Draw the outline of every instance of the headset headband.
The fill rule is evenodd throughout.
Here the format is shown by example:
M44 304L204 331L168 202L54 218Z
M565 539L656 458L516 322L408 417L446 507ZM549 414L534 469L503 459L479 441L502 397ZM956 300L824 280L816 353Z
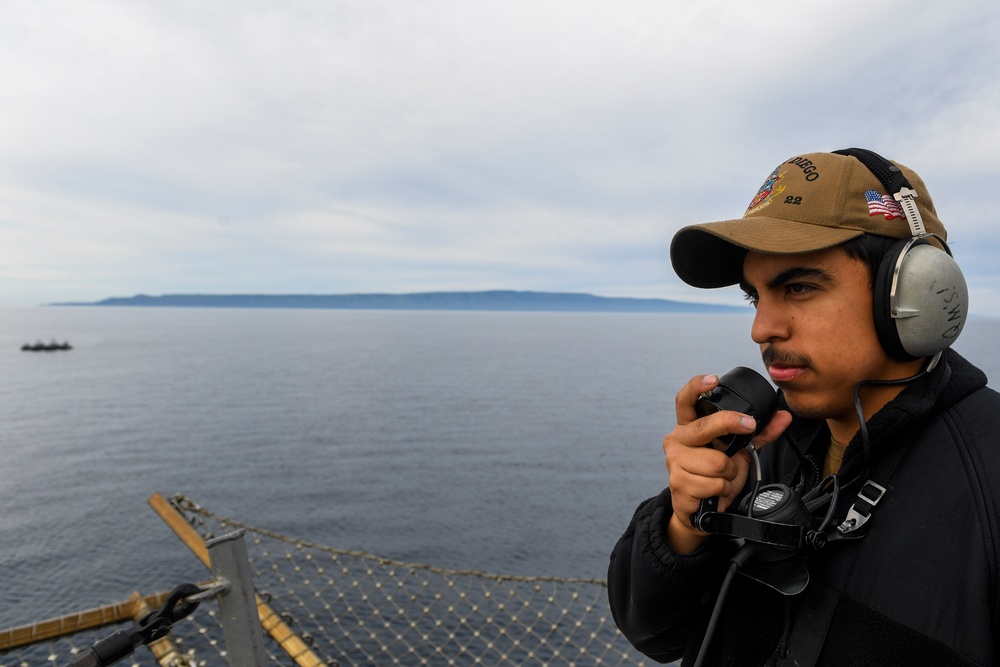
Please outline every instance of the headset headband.
M870 150L858 148L849 148L833 151L833 153L854 157L863 163L882 184L900 205L907 220L913 237L927 236L927 232L915 201L917 194L900 169L882 156Z

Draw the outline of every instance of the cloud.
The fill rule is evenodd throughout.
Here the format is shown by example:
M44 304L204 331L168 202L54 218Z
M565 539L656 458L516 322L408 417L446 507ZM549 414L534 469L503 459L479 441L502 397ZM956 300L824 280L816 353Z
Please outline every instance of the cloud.
M915 166L931 185L940 210L963 220L954 233L1000 245L982 185L1000 173L1000 160L989 153L998 119L995 35L999 11L989 3L771 3L766 7L726 2L424 2L153 3L94 0L80 3L17 2L0 25L0 127L1 221L9 278L0 301L143 291L395 291L475 287L561 289L642 296L728 297L692 291L675 281L664 258L671 234L683 224L737 216L772 166L797 153L861 144Z

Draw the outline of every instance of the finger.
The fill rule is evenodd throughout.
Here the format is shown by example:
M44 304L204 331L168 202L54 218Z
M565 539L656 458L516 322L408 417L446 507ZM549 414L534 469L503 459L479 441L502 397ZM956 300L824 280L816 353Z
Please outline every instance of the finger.
M667 463L670 485L675 511L687 515L695 512L703 499L718 496L729 498L741 489L746 476L747 462L735 460L709 447L696 448L675 447Z
M778 410L771 419L752 440L753 444L759 449L769 444L774 441L785 431L792 421L792 417L791 413L785 410Z
M675 475L671 480L670 488L674 510L686 517L698 510L703 499L717 497L721 499L720 508L724 508L741 490L747 474L739 472L737 467L733 464L733 472L724 476L706 476L688 473Z
M700 395L710 391L718 385L718 376L713 374L694 376L689 382L682 387L675 397L675 412L678 424L685 424L695 421L699 416L695 409L695 405Z
M719 478L731 481L738 476L738 467L735 461L721 452L711 447L683 448L672 448L667 454L667 464L671 485L675 483L679 476L686 476L690 478Z
M687 424L677 426L670 436L680 444L690 447L701 447L712 443L718 439L723 439L727 441L734 435L747 435L753 433L756 427L756 422L752 417L735 411L720 411L697 419ZM724 443L718 443L719 448L724 448Z

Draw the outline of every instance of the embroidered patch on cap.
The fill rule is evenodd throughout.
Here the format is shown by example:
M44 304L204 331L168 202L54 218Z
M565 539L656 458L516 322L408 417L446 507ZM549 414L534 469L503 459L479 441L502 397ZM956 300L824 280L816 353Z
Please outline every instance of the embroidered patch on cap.
M784 172L780 172L780 165L771 173L760 188L748 207L745 215L755 212L768 206L771 202L771 198L779 194L785 189L785 185L778 185L784 176Z
M901 207L894 199L887 195L879 193L873 190L869 190L864 193L867 202L870 216L882 214L886 220L891 220L905 217Z

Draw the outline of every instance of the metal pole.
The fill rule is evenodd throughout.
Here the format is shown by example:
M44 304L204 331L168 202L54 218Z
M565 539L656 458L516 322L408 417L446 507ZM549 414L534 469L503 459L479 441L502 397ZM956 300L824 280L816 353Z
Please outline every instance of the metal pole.
M265 667L266 655L263 634L260 623L244 537L245 530L239 530L208 541L204 544L208 549L212 572L215 580L228 584L228 589L218 596L220 618L227 649L228 659L231 667Z

